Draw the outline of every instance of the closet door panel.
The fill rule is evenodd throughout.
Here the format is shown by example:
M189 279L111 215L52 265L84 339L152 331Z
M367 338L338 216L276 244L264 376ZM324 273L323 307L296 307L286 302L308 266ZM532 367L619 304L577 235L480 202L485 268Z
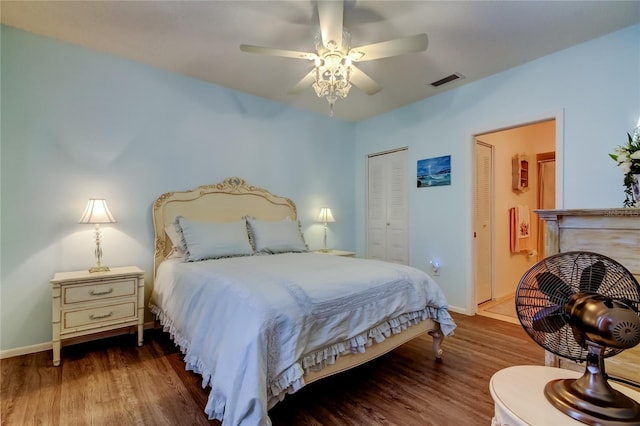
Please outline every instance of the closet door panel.
M387 219L389 224L387 230L387 260L395 263L408 264L408 241L407 182L407 151L403 150L390 154L388 160L388 172L389 190L387 196Z
M367 257L380 260L386 260L386 201L386 196L387 192L385 174L385 159L381 156L378 156L369 158L368 167L368 218Z
M397 263L408 264L408 224L407 149L369 157L368 170L368 218L367 241L367 257Z

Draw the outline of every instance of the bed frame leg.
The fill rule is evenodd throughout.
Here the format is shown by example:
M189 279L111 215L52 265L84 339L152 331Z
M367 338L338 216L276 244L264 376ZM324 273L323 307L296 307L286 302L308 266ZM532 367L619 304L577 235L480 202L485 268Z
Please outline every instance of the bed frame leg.
M437 359L439 360L442 358L443 350L441 349L441 345L444 339L444 336L441 331L439 327L436 329L428 332L428 334L432 336L433 340L433 350Z

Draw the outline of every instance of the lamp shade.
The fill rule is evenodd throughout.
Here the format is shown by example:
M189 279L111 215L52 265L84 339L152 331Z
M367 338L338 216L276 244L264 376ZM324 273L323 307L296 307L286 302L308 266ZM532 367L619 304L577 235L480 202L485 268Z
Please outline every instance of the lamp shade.
M327 223L331 222L335 222L335 220L332 214L331 209L327 207L323 207L320 211L318 219L319 222Z
M89 199L87 205L83 214L78 223L85 224L94 224L115 223L116 221L113 216L109 210L105 200L103 199Z

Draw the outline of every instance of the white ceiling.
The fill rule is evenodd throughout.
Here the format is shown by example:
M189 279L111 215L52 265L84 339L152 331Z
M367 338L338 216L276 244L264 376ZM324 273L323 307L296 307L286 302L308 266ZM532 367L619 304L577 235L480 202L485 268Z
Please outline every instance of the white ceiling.
M105 52L318 113L328 114L328 102L316 97L311 87L298 96L286 93L311 69L311 64L304 60L243 53L238 49L241 43L293 50L314 52L314 37L318 24L315 2L310 0L280 1L1 1L0 17L3 24ZM360 68L382 86L382 91L370 97L354 87L346 99L338 101L335 108L336 118L353 121L369 118L588 40L640 22L640 1L361 1L346 0L343 24L352 32L352 46L359 46L425 32L429 38L429 48L423 52L359 63ZM461 73L466 78L435 89L428 84L454 73Z

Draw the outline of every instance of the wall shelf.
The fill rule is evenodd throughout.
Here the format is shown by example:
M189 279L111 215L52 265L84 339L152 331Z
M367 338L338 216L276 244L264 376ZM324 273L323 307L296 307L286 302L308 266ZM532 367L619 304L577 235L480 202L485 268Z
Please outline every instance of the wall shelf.
M519 192L523 192L527 190L529 186L529 163L527 158L525 155L517 154L512 159L512 190Z

